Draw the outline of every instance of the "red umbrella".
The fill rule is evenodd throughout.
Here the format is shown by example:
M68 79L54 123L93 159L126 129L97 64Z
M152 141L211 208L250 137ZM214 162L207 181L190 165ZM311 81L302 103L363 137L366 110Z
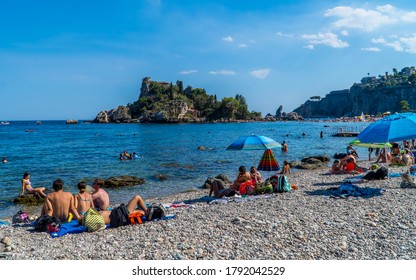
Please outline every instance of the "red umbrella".
M271 149L266 149L261 159L257 168L258 170L267 171L276 171L280 170L280 168L279 164L276 159Z

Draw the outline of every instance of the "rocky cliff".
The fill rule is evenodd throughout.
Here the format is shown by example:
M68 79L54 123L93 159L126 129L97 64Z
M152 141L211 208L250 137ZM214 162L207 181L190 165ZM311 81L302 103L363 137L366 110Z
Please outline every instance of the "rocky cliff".
M373 77L366 77L362 79L360 83L355 84L349 89L340 90L331 92L318 101L309 100L293 111L307 118L316 117L330 117L353 116L361 115L361 113L375 115L389 111L393 113L402 111L402 101L406 101L409 105L409 109L416 109L416 88L414 67L410 68L406 67L400 73L396 71L394 75L390 75L386 72L385 76Z

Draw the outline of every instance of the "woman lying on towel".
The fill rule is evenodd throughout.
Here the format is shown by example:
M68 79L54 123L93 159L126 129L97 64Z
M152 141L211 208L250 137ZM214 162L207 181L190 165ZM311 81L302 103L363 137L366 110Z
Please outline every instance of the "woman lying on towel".
M225 196L229 197L234 195L238 192L232 188L229 188L229 187L225 185L225 183L221 180L214 178L214 179L211 185L209 194L210 198L212 194L214 194L214 198L221 198Z

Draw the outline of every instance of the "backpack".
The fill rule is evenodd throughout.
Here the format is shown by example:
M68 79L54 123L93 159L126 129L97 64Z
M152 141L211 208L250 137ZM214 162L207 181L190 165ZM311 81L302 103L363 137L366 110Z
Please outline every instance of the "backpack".
M130 214L125 204L121 204L121 205L116 207L111 211L110 216L110 227L113 228L117 228L117 227L130 224L129 214Z
M139 211L135 212L134 212L130 214L129 215L130 224L134 225L137 224L141 224L143 223L142 218L143 214Z
M88 209L84 215L82 220L82 224L86 227L88 232L92 232L104 229L105 227L105 223L104 219L97 210L92 207Z
M165 208L162 204L151 204L148 208L148 213L147 220L150 221L157 219L160 219L166 216L166 212L167 212Z
M277 192L279 193L286 192L290 192L292 188L288 181L286 176L285 175L281 175L278 179L278 181L277 185L273 187L273 192Z
M385 179L385 177L387 177L388 172L386 168L386 167L383 166L378 169L377 170L374 175L374 179L378 180Z
M370 171L362 178L365 180L374 180L375 178L375 176L376 172L374 171Z
M14 216L13 214L12 220L12 224L21 223L30 223L29 217L27 213L23 211L19 210Z
M61 224L61 220L53 216L45 215L41 215L43 216L38 217L35 222L35 226L34 230L38 232L44 232L48 231L51 232L55 232L59 231Z

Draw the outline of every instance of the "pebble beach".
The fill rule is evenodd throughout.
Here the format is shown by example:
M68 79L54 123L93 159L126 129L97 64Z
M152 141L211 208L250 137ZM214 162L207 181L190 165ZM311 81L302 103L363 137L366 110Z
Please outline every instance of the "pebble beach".
M287 176L291 184L298 188L288 193L279 193L235 199L231 198L227 203L218 203L196 202L198 198L208 195L208 189L185 192L172 196L156 198L150 202L171 203L193 200L189 207L168 208L168 215L176 214L175 219L147 222L141 225L131 225L90 233L68 234L58 238L51 238L48 233L31 232L29 226L0 226L0 239L6 242L7 252L0 253L0 259L13 260L208 260L399 260L416 259L416 205L414 201L416 189L400 189L401 178L397 177L376 181L352 183L362 188L382 189L381 194L367 197L331 197L331 192L352 175L329 175L328 170L320 170L295 172Z

